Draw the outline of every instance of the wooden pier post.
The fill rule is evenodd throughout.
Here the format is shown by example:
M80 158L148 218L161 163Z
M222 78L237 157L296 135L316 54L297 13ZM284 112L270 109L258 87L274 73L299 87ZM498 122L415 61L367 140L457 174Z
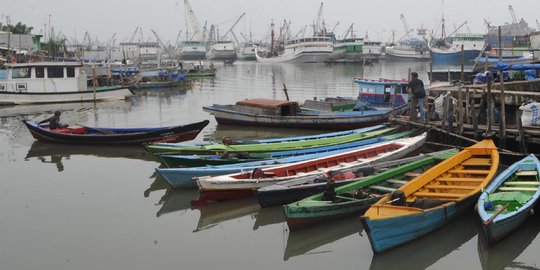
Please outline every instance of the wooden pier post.
M463 110L462 88L461 86L460 86L458 89L458 105L457 107L458 111L458 115L457 132L459 135L463 135L463 120L464 122L463 115L464 115Z
M461 51L460 64L460 78L461 82L464 82L464 46L462 43L461 47Z
M433 81L433 64L431 60L430 63L430 71L429 75L430 85Z
M502 148L506 148L505 142L506 138L506 126L505 115L506 117L505 108L505 103L504 82L504 78L503 71L499 71L500 89L499 99L500 103L500 113L499 124L500 144ZM498 29L499 48L500 48L498 52L499 61L502 61L502 45L501 26L499 26Z
M487 81L487 93L486 97L487 101L487 108L488 112L487 113L486 129L486 133L488 136L491 132L492 126L493 113L492 102L492 95L491 91L492 85L492 80L491 75L490 77Z

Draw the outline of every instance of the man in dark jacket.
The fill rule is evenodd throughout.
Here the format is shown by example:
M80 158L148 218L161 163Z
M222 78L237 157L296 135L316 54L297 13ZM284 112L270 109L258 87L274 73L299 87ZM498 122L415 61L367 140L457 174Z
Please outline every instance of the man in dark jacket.
M426 95L424 86L423 81L418 78L418 73L412 71L411 78L412 78L407 87L407 91L409 94L410 106L410 110L409 115L411 121L418 121L417 113L416 109L420 110L420 120L424 122L425 118L424 99Z
M51 130L61 128L65 128L69 125L63 124L61 124L60 121L61 112L60 111L56 111L53 117L49 118L49 129Z

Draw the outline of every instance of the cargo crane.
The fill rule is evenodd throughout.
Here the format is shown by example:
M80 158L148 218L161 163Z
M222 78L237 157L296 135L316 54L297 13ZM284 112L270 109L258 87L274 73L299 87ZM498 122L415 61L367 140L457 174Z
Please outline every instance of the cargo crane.
M195 14L188 0L184 0L184 4L186 9L187 17L189 18L189 22L191 26L193 32L190 38L189 36L188 39L189 40L203 41L203 36L201 32L201 27Z

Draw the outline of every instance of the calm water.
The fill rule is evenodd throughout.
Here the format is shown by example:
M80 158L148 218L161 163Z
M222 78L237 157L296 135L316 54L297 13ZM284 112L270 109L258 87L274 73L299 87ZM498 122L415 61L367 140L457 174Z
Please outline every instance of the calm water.
M63 109L62 122L101 126L161 126L211 119L211 123L195 141L200 141L229 136L241 138L277 137L309 133L313 131L217 126L215 120L200 108L205 105L232 103L240 99L262 97L284 99L283 82L287 87L292 100L301 100L329 96L356 96L357 90L351 79L357 75L375 79L382 77L393 79L405 78L409 67L420 72L420 77L426 81L428 64L376 64L364 67L352 65L265 65L239 62L220 69L216 78L197 81L193 90L168 90L141 93L132 100L112 103L4 107L0 108L0 169L2 173L0 184L0 260L2 269L286 269L460 269L532 269L536 268L540 242L536 237L540 229L540 220L536 216L518 232L491 249L486 246L476 216L472 213L417 241L384 254L374 256L359 221L353 218L293 233L288 232L280 207L261 209L254 199L211 204L193 210L189 201L199 196L196 190L170 190L154 173L157 163L139 147L124 147L116 148L54 145L35 142L20 120Z

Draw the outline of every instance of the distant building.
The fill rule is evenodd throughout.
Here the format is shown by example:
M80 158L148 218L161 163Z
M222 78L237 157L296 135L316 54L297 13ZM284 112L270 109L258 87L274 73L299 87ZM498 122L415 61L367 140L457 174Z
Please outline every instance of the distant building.
M0 47L5 48L4 50L10 49L16 52L25 52L33 54L41 50L41 39L42 35L22 34L15 34L7 32L0 32Z

